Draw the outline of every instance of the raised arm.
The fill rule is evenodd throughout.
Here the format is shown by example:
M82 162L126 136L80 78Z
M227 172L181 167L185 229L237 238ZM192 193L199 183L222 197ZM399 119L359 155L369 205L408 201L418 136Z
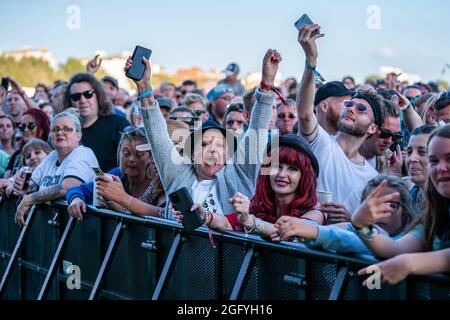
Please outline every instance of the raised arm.
M151 66L149 61L143 58L143 62L145 65L145 70L143 76L140 81L135 81L139 95L141 95L141 112L149 143L151 147L152 155L158 170L164 189L167 190L169 185L182 169L181 165L183 161L182 157L178 153L171 139L170 139L165 120L159 108L158 102L156 101L151 93ZM125 68L125 73L132 65L132 59L128 58Z
M15 79L11 78L10 77L10 82L13 90L17 92L23 99L28 109L33 108L39 109L39 107L26 93L20 85Z
M316 24L312 25L307 25L299 30L298 40L304 51L306 60L304 74L297 93L297 105L299 120L299 134L302 134L307 140L311 141L315 138L313 134L317 127L317 119L314 113L315 81L315 76L313 71L309 66L315 67L317 64L318 53L316 44L316 40L324 36L325 35L319 32L315 35L313 35L314 31L320 30L320 26Z
M410 133L416 128L417 128L423 125L422 120L418 113L417 113L412 105L406 97L398 92L396 92L396 93L399 98L399 107L402 113L402 118L405 125L407 129Z

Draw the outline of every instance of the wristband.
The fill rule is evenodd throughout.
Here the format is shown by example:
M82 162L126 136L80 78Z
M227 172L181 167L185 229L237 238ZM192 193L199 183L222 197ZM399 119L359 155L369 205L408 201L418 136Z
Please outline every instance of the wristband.
M268 90L272 91L279 97L283 104L287 104L286 100L284 98L279 90L272 86L270 86L261 81L260 85L261 89Z
M140 100L152 94L153 90L151 87L145 91L141 93L139 93L138 98Z
M316 70L316 66L314 66L314 67L310 65L307 59L305 59L305 66L313 72L317 80L318 80L322 83L325 83L326 81L320 73Z

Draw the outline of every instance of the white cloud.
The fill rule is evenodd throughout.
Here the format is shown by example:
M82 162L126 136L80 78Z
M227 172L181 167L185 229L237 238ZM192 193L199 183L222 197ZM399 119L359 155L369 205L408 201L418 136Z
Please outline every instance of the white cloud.
M377 58L386 59L394 59L398 57L398 54L391 48L387 46L382 46L378 48L377 49L375 55Z

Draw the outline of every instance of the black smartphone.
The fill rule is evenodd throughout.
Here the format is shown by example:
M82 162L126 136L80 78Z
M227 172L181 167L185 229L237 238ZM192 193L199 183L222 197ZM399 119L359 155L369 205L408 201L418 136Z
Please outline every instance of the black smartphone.
M1 82L1 86L6 90L4 91L8 91L10 81L9 77L3 77Z
M142 77L144 73L145 69L145 65L142 61L142 57L144 57L148 60L150 57L152 52L150 49L140 46L136 46L133 53L132 58L132 67L127 71L126 76L134 80L139 81Z
M174 192L169 195L169 198L174 208L179 211L183 214L183 226L186 231L192 231L203 225L203 222L201 218L199 212L199 208L194 212L189 211L193 205L193 201L187 189L186 188L182 188Z

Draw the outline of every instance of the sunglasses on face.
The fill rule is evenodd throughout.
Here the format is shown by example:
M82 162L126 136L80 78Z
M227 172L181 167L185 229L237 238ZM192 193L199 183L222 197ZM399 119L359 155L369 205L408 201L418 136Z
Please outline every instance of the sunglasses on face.
M408 100L412 103L410 104L414 104L421 96L419 95L417 96L409 97Z
M36 129L37 124L34 122L30 122L28 123L22 123L19 125L18 126L19 130L24 131L25 131L25 128L28 128L30 131L34 129L35 127Z
M193 113L198 117L199 117L207 112L204 110L192 110Z
M289 115L283 114L278 114L278 119L282 119L289 118L291 120L295 119L296 117L296 115L292 114L287 114Z
M394 133L389 130L385 129L380 129L380 138L383 139L387 139L392 138L393 143L394 142L398 140L403 138L403 134L400 132L398 132Z
M92 97L94 93L94 91L92 88L91 90L87 90L83 92L79 93L74 93L70 95L70 99L75 102L80 100L81 98L81 96L83 96L87 99L93 98Z
M357 103L353 101L348 100L343 102L344 107L348 108L355 107L356 111L361 112L359 113L364 113L368 111L368 107L362 104Z

